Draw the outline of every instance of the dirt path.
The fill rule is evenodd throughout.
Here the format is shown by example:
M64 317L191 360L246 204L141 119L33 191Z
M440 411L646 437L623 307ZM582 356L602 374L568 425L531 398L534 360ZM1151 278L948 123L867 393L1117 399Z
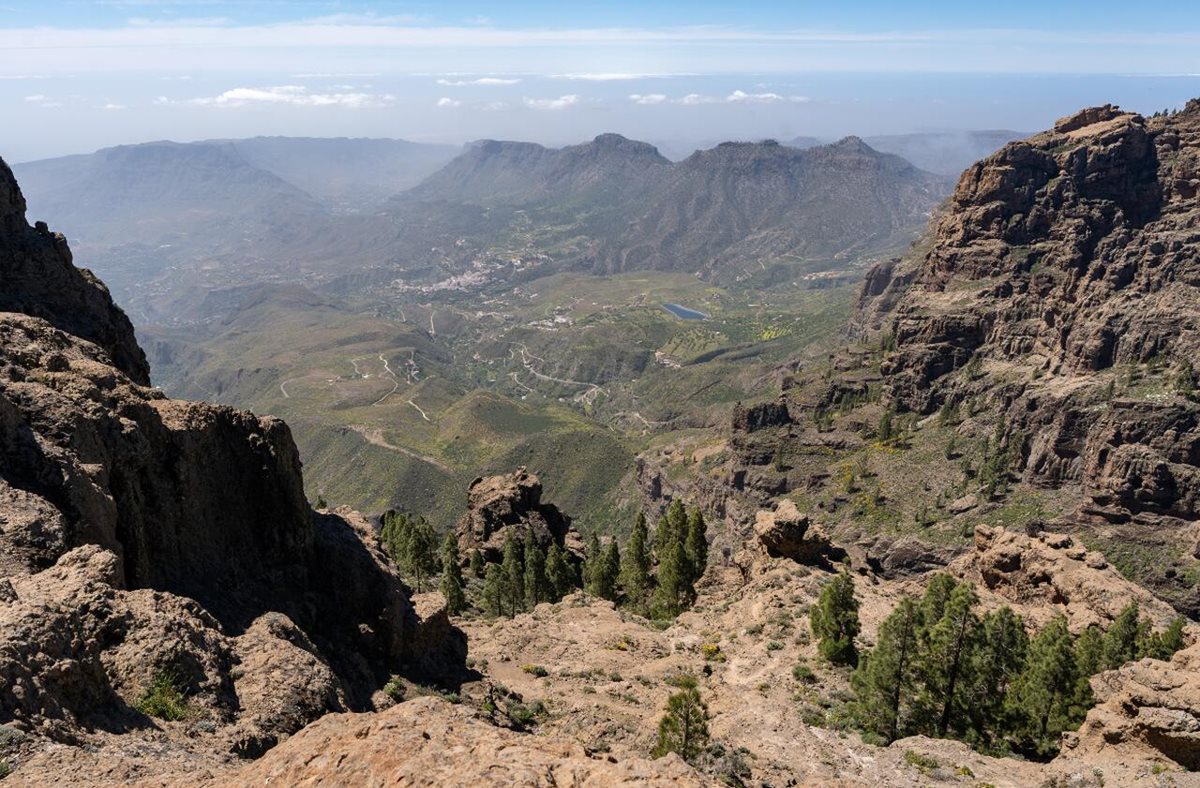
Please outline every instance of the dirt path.
M391 369L389 363L382 352L377 355L384 366L385 374L391 377L393 381L393 385L392 389L377 400L373 405L378 405L383 403L384 401L398 390L400 383L399 379Z
M349 428L359 434L370 444L406 455L412 458L434 466L446 473L451 474L455 472L451 467L434 458L403 447L392 444L384 438L381 430L376 428L369 428L363 425L349 425Z

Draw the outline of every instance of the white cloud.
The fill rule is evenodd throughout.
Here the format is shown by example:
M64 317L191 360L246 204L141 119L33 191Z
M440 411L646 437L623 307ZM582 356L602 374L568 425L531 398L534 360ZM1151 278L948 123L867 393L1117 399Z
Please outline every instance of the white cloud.
M102 110L113 111L117 111L126 109L125 105L118 104L109 102L100 107Z
M0 75L0 81L14 81L50 79L49 75Z
M473 85L484 86L501 86L514 85L520 83L521 79L515 78L481 77L476 79L466 80L458 80L440 79L436 80L437 84L444 86L469 86Z
M447 97L442 97L436 102L436 106L440 108L453 108L461 106L463 102Z
M629 99L635 103L643 105L653 105L662 103L667 100L667 96L663 94L630 94Z
M351 108L361 108L385 106L393 102L396 97L386 94L373 94L357 92L327 93L312 93L306 86L284 85L265 88L252 88L244 87L228 90L216 96L192 99L189 103L197 105L227 107L240 107L257 104L278 104L308 107L324 107L337 106Z
M763 104L778 103L782 102L799 103L807 102L809 98L802 96L786 96L772 92L756 93L750 93L740 90L735 90L729 95L722 97L692 93L675 100L675 102L684 105L696 105L726 103L733 104L747 104L752 103Z
M680 75L667 74L623 73L601 72L603 73L574 73L550 75L550 78L557 79L603 82L612 81L628 81L676 76Z
M64 106L61 102L54 100L43 94L36 94L23 97L25 102L44 108L56 108Z
M288 75L290 78L299 79L347 78L372 78L381 76L380 72L355 72L351 73L341 72L320 72L318 73L296 73Z
M785 96L771 92L752 94L740 90L736 90L726 97L725 101L729 103L762 103L793 102L800 103L808 101L807 97L799 96Z
M573 94L569 94L553 99L537 99L525 98L524 102L527 107L540 110L561 110L575 105L580 103L580 96Z

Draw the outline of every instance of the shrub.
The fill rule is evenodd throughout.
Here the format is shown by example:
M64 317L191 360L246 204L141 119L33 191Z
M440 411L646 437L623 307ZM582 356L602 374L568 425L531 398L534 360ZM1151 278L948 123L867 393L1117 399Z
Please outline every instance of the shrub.
M904 759L906 763L916 768L924 774L926 774L938 768L940 764L935 758L910 750L906 750L904 754Z
M136 705L136 709L145 715L166 721L177 721L185 719L191 711L186 701L178 676L174 671L162 670L155 674L150 685L143 693Z
M547 669L540 665L523 665L522 670L526 673L534 676L538 678L543 678L550 674Z
M405 690L403 682L398 677L394 677L384 686L384 693L391 699L396 702L400 702L404 700L405 696Z
M809 684L816 683L817 677L814 671L807 665L803 663L798 663L793 667L792 672L793 678L800 683Z

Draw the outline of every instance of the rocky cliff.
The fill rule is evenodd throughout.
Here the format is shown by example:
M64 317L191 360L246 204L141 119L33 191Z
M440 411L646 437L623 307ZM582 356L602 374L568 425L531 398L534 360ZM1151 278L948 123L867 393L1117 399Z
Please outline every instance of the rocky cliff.
M466 644L443 621L418 619L390 560L379 550L373 526L352 512L314 514L304 498L298 453L285 423L225 407L170 400L148 385L148 367L127 320L95 277L74 267L63 237L26 225L23 200L7 166L0 165L0 494L0 715L25 730L63 741L85 742L91 730L153 730L154 724L136 708L154 682L165 676L210 722L193 733L232 752L253 756L326 711L369 708L372 694L394 673L452 674L461 666Z
M1151 522L1175 527L1200 517L1200 410L1192 365L1200 348L1200 234L1200 101L1191 101L1181 113L1149 119L1108 106L1085 110L1059 121L1052 130L1009 145L968 169L925 243L908 260L888 264L869 275L860 305L859 325L873 325L892 337L895 349L882 362L887 395L901 410L929 413L943 406L994 407L1000 416L1002 440L1019 445L1024 480L1040 486L1081 485L1089 501L1080 514L1110 523Z
M137 345L131 323L122 311L114 305L105 287L91 272L73 266L71 253L62 235L51 232L42 222L31 228L25 220L26 202L8 166L0 159L0 312L18 312L44 319L61 330L99 346L113 365L138 384L149 385L149 369L141 348Z

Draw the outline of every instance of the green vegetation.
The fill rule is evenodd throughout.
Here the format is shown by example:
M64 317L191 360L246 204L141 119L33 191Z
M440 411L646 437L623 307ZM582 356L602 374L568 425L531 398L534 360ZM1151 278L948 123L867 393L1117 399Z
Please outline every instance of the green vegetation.
M905 596L879 628L876 647L862 657L851 681L855 694L853 716L869 737L886 743L910 735L959 738L986 752L1001 754L1013 752L1039 759L1054 757L1063 732L1078 727L1094 701L1089 681L1090 675L1147 656L1164 659L1182 646L1182 619L1161 633L1152 631L1149 620L1140 618L1136 603L1131 604L1104 634L1094 627L1072 638L1064 616L1059 615L1029 639L1023 625L1007 607L978 617L974 587L943 574L932 578L921 600Z
M813 634L818 640L818 652L830 663L844 665L857 665L858 654L854 641L860 630L857 600L854 595L854 580L845 566L833 580L823 588L816 607L811 614L810 621Z
M166 721L179 721L187 718L193 712L186 700L183 683L175 670L163 669L155 673L149 686L145 690L134 707L143 714Z
M424 518L390 510L384 514L382 519L381 540L404 576L412 581L418 593L424 592L424 582L441 569L436 553L437 537L432 528Z
M453 533L448 533L443 541L442 554L442 578L439 588L446 601L448 612L453 615L461 613L467 607L467 602L464 587L464 578L459 564L458 543L457 539Z
M659 723L657 741L652 753L653 757L658 758L673 752L691 763L706 749L709 740L707 707L700 695L694 678L690 676L680 676L674 682L680 691L669 695L666 712Z

